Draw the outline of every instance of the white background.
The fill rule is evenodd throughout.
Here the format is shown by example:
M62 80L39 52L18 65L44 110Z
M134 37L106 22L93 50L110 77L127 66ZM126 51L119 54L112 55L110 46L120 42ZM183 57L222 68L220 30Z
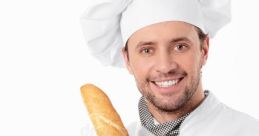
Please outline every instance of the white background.
M30 136L79 136L82 127L88 123L88 117L79 92L80 86L90 82L95 84L107 92L117 110L121 116L126 125L138 117L137 110L137 102L140 96L135 86L134 80L125 69L121 69L109 67L102 67L96 60L89 56L82 32L79 20L80 16L88 5L88 0L1 0L0 3L0 136L15 136L19 135ZM222 101L228 105L236 109L249 114L259 119L259 70L258 35L259 27L258 14L259 10L257 1L253 0L232 0L232 6L233 18L232 22L222 29L218 34L215 39L211 40L210 52L208 62L204 69L203 76L203 80L204 88L210 90Z

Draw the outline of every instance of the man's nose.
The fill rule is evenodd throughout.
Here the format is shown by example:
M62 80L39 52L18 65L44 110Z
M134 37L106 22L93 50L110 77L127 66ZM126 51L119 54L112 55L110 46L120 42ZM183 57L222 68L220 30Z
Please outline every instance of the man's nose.
M156 71L162 73L166 74L169 73L177 68L177 63L175 62L175 58L170 53L166 52L164 52L160 53L157 57L156 64Z

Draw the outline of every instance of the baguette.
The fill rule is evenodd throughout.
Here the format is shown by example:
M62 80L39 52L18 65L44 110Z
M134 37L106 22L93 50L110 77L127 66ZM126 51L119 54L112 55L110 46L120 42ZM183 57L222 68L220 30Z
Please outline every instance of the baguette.
M81 87L81 94L83 98L84 102L85 105L88 111L89 116L95 129L97 136L128 136L128 133L122 122L120 117L112 105L112 104L107 95L100 89L92 84L87 84Z

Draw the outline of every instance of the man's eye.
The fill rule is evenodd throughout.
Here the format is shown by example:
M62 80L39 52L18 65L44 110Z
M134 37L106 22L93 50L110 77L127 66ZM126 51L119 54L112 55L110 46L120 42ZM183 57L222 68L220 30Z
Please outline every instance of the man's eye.
M150 54L152 51L152 49L148 48L143 48L141 51L141 53L146 54Z
M188 48L187 47L185 44L178 44L175 46L175 50L179 52L184 51Z

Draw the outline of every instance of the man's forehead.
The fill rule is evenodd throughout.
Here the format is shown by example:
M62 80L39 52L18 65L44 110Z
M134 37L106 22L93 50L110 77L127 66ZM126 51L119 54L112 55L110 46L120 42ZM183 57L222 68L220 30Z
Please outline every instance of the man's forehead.
M170 39L188 39L188 36L192 33L198 33L194 31L196 31L196 27L190 24L184 22L178 21L166 21L168 22L164 22L151 25L145 27L140 29L131 35L131 36L128 41L132 40L130 39L135 39L148 42L153 39L165 38Z

